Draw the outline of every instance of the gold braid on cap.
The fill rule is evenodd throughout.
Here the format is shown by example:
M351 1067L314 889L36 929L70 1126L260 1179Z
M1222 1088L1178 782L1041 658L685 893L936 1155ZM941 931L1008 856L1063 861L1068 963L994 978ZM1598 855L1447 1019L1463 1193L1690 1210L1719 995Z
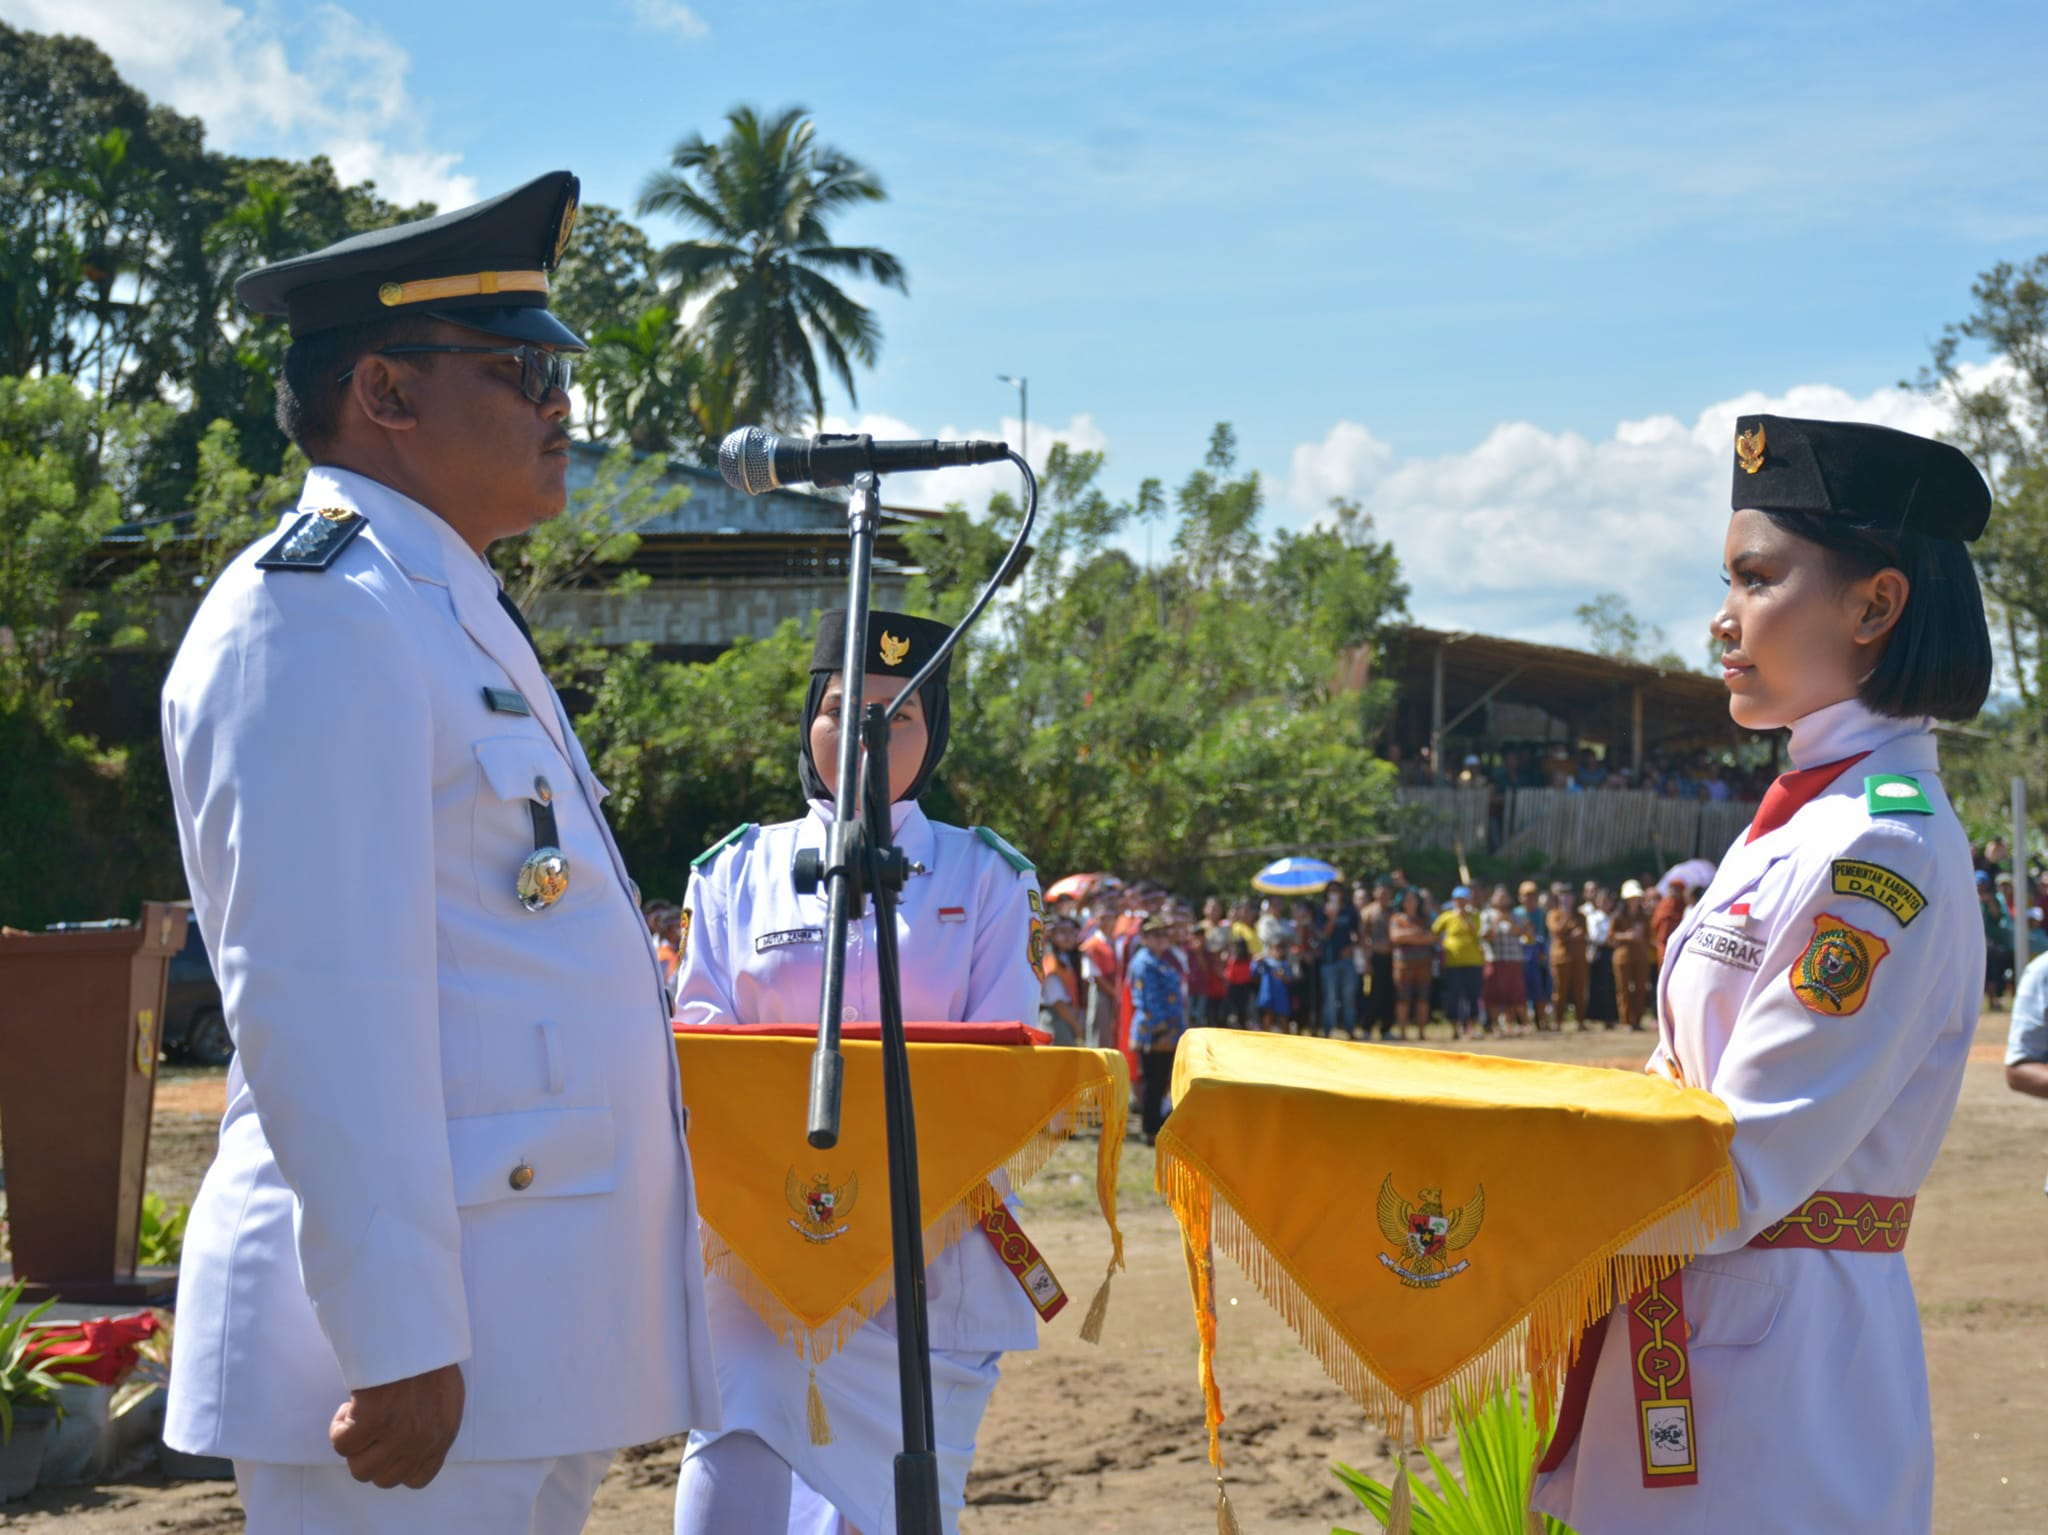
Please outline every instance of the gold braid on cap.
M386 282L377 289L380 302L387 307L505 292L528 292L549 293L549 281L545 271L488 271L464 275L416 280L404 283Z

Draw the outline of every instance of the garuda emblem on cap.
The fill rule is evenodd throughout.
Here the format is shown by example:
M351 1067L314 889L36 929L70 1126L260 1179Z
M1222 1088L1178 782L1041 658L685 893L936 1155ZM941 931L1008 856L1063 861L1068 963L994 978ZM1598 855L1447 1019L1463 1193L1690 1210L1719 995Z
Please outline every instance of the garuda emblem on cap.
M1746 432L1738 432L1736 440L1736 450L1738 461L1744 472L1753 475L1759 473L1764 465L1766 438L1761 422Z
M570 241L578 217L580 206L574 182L567 194L560 217L550 268L558 267Z
M910 643L907 638L898 638L884 630L879 639L879 651L884 664L893 667L902 664L908 652Z

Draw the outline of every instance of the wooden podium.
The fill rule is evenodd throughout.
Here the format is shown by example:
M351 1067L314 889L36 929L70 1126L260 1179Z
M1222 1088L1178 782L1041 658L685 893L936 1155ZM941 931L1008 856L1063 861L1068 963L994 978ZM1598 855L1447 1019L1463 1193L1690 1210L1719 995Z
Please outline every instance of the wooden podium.
M188 915L182 906L150 902L136 924L52 932L0 934L0 1151L4 1153L13 1278L28 1281L27 1298L123 1305L166 1303L175 1289L175 1270L138 1271L136 1263L151 1117L169 960L184 945Z

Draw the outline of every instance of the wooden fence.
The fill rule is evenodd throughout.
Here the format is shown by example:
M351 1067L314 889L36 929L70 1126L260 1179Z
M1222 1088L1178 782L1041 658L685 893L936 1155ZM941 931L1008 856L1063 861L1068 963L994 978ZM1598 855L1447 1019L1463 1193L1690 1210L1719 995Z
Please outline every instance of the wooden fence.
M1487 849L1490 845L1490 803L1493 792L1486 786L1403 787L1398 794L1402 815L1398 840L1404 848L1449 850L1461 846L1467 851Z
M1497 822L1493 814L1493 794L1487 787L1402 788L1398 796L1404 813L1399 842L1409 848L1487 850L1510 856L1540 855L1557 867L1578 868L1609 864L1634 854L1652 851L1671 861L1700 856L1718 861L1755 814L1755 802L1680 800L1638 790L1513 789L1507 792Z

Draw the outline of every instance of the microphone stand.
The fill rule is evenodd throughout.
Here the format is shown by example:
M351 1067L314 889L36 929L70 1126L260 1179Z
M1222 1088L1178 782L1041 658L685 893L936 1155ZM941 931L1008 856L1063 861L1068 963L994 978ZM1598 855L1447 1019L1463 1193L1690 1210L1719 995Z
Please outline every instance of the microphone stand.
M893 1464L897 1535L942 1535L914 1113L902 1004L895 910L911 866L894 843L888 743L896 709L939 669L1019 559L1036 516L1036 479L1019 455L1008 453L1026 479L1027 509L1016 539L974 607L888 708L864 700L874 538L881 511L879 478L871 471L855 475L847 514L851 541L835 817L822 855L809 849L797 857L794 882L805 895L827 889L827 923L817 1045L812 1066L806 1137L812 1147L827 1151L838 1143L844 1071L840 1045L849 925L871 897L874 909L903 1441Z

